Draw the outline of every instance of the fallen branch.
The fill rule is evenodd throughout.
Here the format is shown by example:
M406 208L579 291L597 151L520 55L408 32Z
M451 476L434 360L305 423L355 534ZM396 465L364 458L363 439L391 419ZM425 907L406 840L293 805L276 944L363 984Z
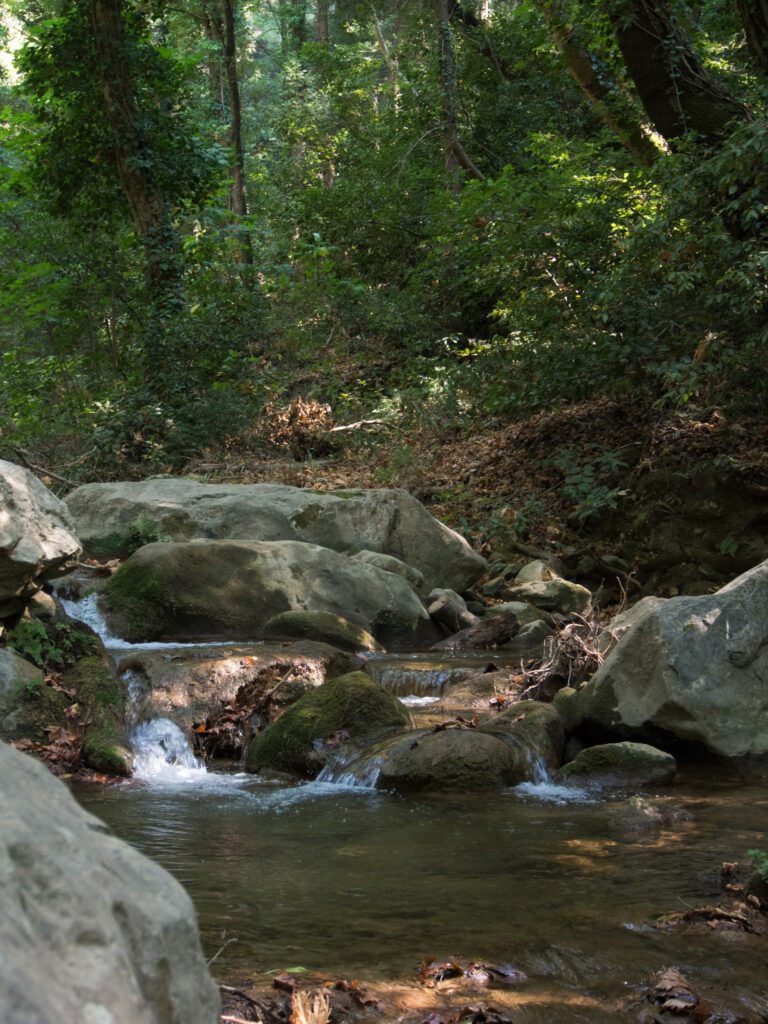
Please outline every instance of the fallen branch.
M60 475L49 469L37 465L30 462L23 451L17 448L12 448L15 454L24 467L35 473L47 476L60 482L71 488L76 488L81 485L78 482L72 481Z
M366 419L345 425L341 425L330 428L329 433L346 431L360 428L365 426L381 424L385 422L383 419Z

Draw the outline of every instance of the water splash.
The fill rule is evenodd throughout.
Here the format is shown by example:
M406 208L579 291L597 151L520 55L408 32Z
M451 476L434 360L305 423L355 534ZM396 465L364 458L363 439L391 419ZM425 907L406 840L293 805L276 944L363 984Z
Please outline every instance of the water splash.
M592 802L595 797L586 790L573 785L568 785L556 782L544 758L540 756L536 757L529 752L528 757L530 768L528 780L514 787L514 792L521 797L527 797L542 802L558 804Z
M205 765L195 755L188 741L179 727L168 718L156 718L144 722L134 728L131 737L131 743L134 755L134 777L148 782L182 782L195 782L206 774Z
M352 789L376 790L382 762L381 757L361 755L351 760L347 759L335 760L327 764L314 781L321 786L325 784Z
M422 696L414 694L410 694L398 698L401 703L407 706L415 707L428 706L439 702L441 698L438 696Z

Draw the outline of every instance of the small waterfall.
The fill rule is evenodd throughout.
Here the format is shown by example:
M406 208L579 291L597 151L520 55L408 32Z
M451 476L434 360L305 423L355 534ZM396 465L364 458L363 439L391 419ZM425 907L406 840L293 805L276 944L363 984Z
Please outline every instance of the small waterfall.
M356 789L376 790L381 768L381 757L375 756L357 755L353 760L340 759L331 761L325 766L315 780L316 783Z
M206 767L194 754L188 741L179 727L168 718L156 718L144 722L134 728L131 734L131 743L134 754L134 776L145 781L158 782L178 782L195 781L206 775Z
M427 697L439 699L447 686L462 682L482 672L493 658L484 652L481 656L453 658L445 655L435 658L416 655L372 657L367 661L367 670L371 676L381 687L397 697Z
M224 647L233 646L234 641L203 641L198 643L182 642L156 642L132 643L111 634L98 605L99 594L93 592L77 600L65 599L57 593L56 598L63 611L72 619L83 623L89 627L99 636L107 650L136 651ZM260 641L239 641L236 643L251 646L261 645Z
M162 717L146 718L148 691L146 682L134 672L128 671L121 676L127 687L127 720L129 740L133 753L133 777L146 782L165 784L199 782L208 774L203 762L196 757L181 728L168 718Z
M586 790L570 784L566 785L555 781L547 763L541 756L535 756L529 751L527 757L530 767L530 777L528 781L518 784L514 789L515 793L545 802L560 804L572 802L589 802L592 798Z
M70 600L57 595L58 603L69 618L81 622L91 628L100 638L107 649L121 646L126 643L110 633L103 616L98 607L98 594L93 592L78 600Z

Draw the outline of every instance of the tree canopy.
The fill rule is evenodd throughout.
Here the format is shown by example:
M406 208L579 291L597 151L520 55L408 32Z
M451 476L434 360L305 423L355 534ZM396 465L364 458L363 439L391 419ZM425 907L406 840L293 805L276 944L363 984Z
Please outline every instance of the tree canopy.
M108 475L136 466L174 467L295 399L330 406L341 419L418 412L449 423L521 415L594 396L647 392L660 405L713 404L758 411L765 405L768 162L766 140L768 21L763 5L731 0L434 0L421 4L398 0L39 0L4 0L2 14L4 128L0 142L0 445L10 450L61 438L75 461L86 451Z

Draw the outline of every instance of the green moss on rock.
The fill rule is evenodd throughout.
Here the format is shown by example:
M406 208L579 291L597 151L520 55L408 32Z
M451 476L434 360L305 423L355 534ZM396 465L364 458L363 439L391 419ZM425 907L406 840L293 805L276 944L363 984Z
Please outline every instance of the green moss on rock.
M676 771L676 761L672 755L646 744L630 742L621 742L598 745L582 750L571 762L562 768L560 775L564 780L595 781L601 784L632 785L661 784L671 781Z
M129 560L111 577L106 588L106 607L113 614L120 634L129 640L139 638L150 640L157 634L159 629L157 611L158 604L164 600L164 589L158 577L146 563Z
M269 768L293 772L305 776L315 774L322 762L315 749L325 738L343 729L351 739L370 739L389 730L404 728L409 724L408 714L398 700L378 686L363 672L353 672L327 682L306 694L284 712L280 718L252 740L247 752L246 769L252 771Z
M131 759L125 725L126 705L126 692L120 681L114 676L105 660L98 657L89 657L80 660L65 676L65 684L75 690L82 710L81 714L86 723L83 744L83 761L88 767L101 772L126 776L131 773Z

